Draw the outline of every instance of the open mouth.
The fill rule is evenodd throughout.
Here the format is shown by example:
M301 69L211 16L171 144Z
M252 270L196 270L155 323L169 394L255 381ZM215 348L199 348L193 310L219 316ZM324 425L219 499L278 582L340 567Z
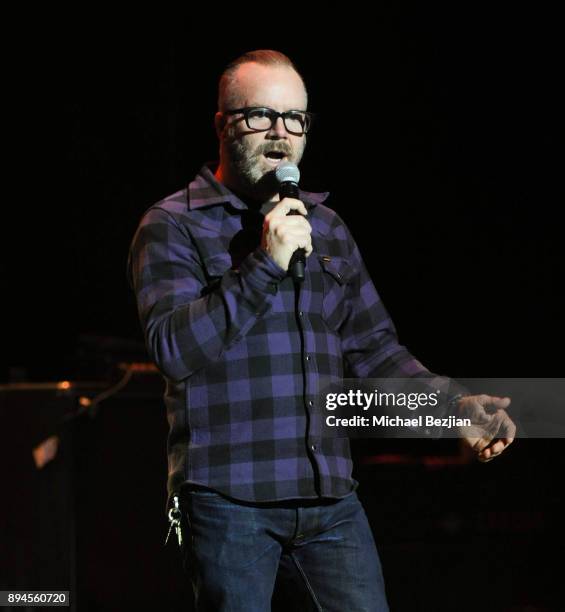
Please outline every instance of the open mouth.
M266 153L265 152L264 156L267 161L272 164L277 164L279 163L286 158L286 154L280 151L271 151Z

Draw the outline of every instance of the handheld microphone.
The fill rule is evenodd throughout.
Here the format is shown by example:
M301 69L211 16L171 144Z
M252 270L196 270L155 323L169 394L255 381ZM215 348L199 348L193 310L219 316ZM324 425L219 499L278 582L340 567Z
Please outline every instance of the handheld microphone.
M279 194L281 199L288 197L299 199L299 193L298 184L300 177L300 172L297 166L291 162L283 162L276 167L275 174L276 178L279 184ZM305 249L299 247L293 254L289 263L289 270L295 282L303 282L305 277ZM288 214L293 215L301 214L292 209Z

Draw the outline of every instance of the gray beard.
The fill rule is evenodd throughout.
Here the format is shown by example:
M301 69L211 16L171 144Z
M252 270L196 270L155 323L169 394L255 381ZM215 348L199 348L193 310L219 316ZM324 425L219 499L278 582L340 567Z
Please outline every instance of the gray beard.
M259 168L260 160L262 156L262 151L257 151L251 152L238 140L234 140L229 144L228 148L230 156L230 165L234 175L238 177L244 188L253 190L257 184L261 181L265 175Z
M243 145L240 140L234 139L227 146L229 154L229 163L232 176L237 177L239 189L245 194L257 200L265 201L270 199L278 190L278 183L275 176L275 169L264 172L260 167L264 151L274 148L283 152L288 156L292 155L291 150L288 146L278 145L271 143L264 144L251 151Z

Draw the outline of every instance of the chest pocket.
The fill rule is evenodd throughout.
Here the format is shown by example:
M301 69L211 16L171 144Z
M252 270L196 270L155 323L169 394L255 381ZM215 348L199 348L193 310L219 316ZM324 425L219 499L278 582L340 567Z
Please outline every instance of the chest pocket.
M347 258L336 256L331 256L319 255L318 257L322 273L323 291L323 298L322 315L329 328L337 332L349 313L349 306L346 301L348 285L352 280L356 272Z

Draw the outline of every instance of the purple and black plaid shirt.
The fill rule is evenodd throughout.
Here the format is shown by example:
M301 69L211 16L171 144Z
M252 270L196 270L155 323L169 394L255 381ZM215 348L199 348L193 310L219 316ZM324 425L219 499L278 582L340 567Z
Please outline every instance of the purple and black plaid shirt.
M312 228L313 254L307 259L306 277L298 294L290 277L259 247L263 215L250 209L214 177L209 166L204 166L188 187L151 206L143 216L131 246L129 269L149 353L167 381L165 399L170 430L168 441L169 497L186 481L206 486L237 499L262 502L297 498L344 497L355 487L348 438L327 436L320 424L319 380L340 381L344 375L357 378L433 376L398 342L395 330L364 265L354 240L338 214L322 204L328 194L300 192Z

